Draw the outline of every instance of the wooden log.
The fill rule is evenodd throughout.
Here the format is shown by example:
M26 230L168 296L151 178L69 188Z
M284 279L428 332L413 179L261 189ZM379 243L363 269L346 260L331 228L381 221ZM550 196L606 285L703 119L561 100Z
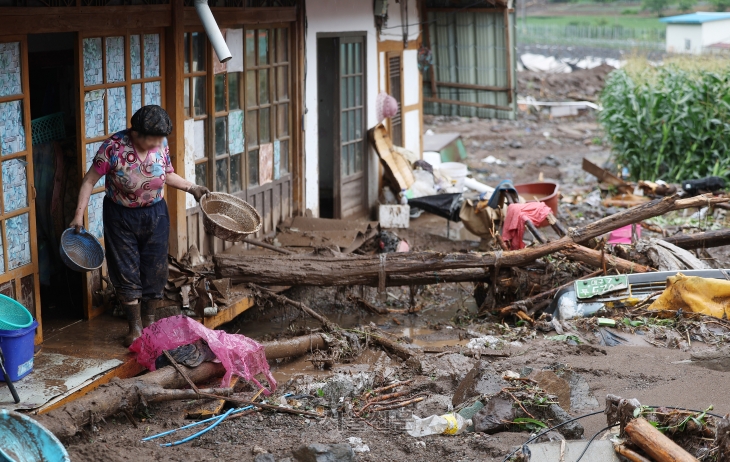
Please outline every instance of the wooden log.
M643 273L652 271L652 268L620 258L616 256L603 253L597 250L590 249L586 247L578 245L571 245L561 251L562 254L574 261L578 261L597 268L602 268L605 264L607 268L615 268L621 273L625 273L629 274L636 273Z
M621 444L622 445L614 445L615 452L620 455L632 462L651 462L650 460Z
M321 334L311 334L280 341L270 342L264 343L266 356L267 360L302 356L314 350L321 350L326 349L326 344Z
M704 232L693 234L680 234L663 238L663 240L684 249L710 248L722 246L730 244L730 229L723 229L721 230Z
M525 265L543 256L560 251L577 242L583 242L624 226L663 214L675 208L676 197L669 197L653 201L596 221L583 227L569 230L569 235L552 242L516 251L504 251L481 254L473 253L442 254L435 252L422 252L387 254L372 256L351 256L347 258L340 256L319 257L311 256L249 256L245 257L224 255L214 257L217 275L222 278L229 277L236 283L246 282L262 284L330 286L345 285L358 285L379 286L379 276L384 272L388 280L397 275L419 274L423 277L433 272L446 270L479 269L496 265L504 267ZM686 207L696 206L697 201L692 201Z
M698 462L698 460L654 427L645 419L640 417L633 420L626 425L625 431L632 443L644 451L650 458L656 462Z

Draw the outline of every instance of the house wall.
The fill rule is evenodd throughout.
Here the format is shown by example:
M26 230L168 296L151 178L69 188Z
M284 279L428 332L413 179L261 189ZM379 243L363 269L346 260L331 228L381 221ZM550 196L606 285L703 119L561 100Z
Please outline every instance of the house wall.
M697 54L701 53L703 45L703 26L699 24L668 24L666 34L666 51L672 53L688 53ZM690 40L691 44L690 50L686 50L685 40Z
M720 21L714 21L703 24L702 31L703 48L721 42L726 43L730 43L730 20L722 20Z
M366 32L366 61L367 83L366 87L367 115L367 129L371 128L376 124L375 115L375 103L378 87L377 45L372 2L359 0L311 0L306 2L306 15L307 27L305 41L305 127L306 136L305 145L305 205L315 216L319 216L319 183L318 136L320 128L318 123L317 58L317 34L324 33L353 32ZM369 165L378 164L371 151ZM368 171L368 178L373 178L372 172ZM322 127L322 129L331 129L331 127Z

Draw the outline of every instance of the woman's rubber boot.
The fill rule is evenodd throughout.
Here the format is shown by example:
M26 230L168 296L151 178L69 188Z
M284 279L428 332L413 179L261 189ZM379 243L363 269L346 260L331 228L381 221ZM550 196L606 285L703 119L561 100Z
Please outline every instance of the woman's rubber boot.
M141 306L140 302L135 304L122 304L124 310L128 321L129 331L124 340L123 345L128 348L133 342L137 338L141 335L142 327L140 314Z
M156 322L156 316L155 316L158 300L149 300L143 302L142 307L142 311L141 316L143 329L144 328L148 327Z

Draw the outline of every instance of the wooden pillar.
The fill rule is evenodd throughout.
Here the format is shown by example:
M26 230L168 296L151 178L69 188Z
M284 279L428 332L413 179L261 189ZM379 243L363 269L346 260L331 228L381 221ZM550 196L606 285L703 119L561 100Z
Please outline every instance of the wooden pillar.
M166 109L169 114L173 124L173 131L168 140L173 168L178 175L185 177L184 104L183 74L184 56L184 0L171 0L171 26L166 29L165 71ZM166 197L168 205L170 218L170 230L169 253L178 259L188 250L188 242L186 218L186 193L172 188L167 188Z

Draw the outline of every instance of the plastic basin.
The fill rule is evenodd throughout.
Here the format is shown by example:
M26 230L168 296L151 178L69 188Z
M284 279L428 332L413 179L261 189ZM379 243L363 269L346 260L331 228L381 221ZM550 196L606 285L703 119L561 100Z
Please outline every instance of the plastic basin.
M515 185L515 188L519 194L525 201L530 202L537 200L546 204L552 211L556 217L558 214L559 184L554 182L541 182L537 183L531 183Z
M65 448L55 436L44 427L29 417L16 412L0 409L0 448L0 461L35 462L41 461L46 462L70 462L69 456Z

